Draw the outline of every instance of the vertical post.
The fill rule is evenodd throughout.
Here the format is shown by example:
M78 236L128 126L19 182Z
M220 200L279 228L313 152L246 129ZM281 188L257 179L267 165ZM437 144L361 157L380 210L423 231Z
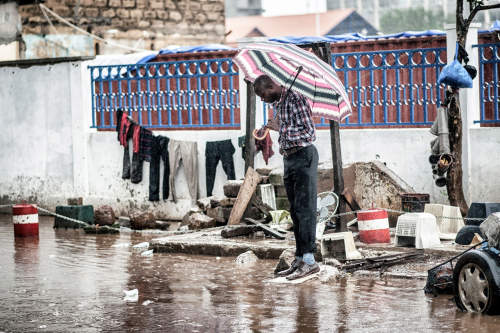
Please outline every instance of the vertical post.
M344 183L342 161L340 142L340 128L339 123L332 120L330 120L330 133L331 139L332 159L333 169L334 191L339 196L339 204L337 213L341 213L345 212L345 201L343 200L341 195L344 190ZM318 44L313 44L312 48L315 54L321 59L328 64L331 65L331 51L329 43L320 43ZM339 232L347 231L347 222L340 217L336 217L336 231Z
M245 175L248 167L254 167L255 143L252 133L255 128L256 97L253 87L252 83L246 81L246 125L245 148Z

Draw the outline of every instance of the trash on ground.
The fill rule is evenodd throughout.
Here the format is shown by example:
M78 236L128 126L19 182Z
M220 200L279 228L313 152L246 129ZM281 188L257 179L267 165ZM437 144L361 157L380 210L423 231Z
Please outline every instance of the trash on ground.
M142 305L145 306L149 305L150 304L154 302L150 300L147 300L143 302Z
M134 289L132 290L123 290L123 291L125 295L124 300L128 302L137 302L138 300L139 295L138 294L138 289Z
M148 250L141 253L141 256L145 257L149 257L153 256L153 249L149 250Z
M143 243L139 243L133 246L133 249L139 251L141 251L145 249L149 248L149 242L141 242Z

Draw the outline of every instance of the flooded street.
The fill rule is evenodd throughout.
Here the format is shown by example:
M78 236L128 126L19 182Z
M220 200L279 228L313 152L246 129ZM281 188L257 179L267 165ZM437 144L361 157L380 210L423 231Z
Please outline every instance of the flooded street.
M38 242L26 239L14 239L10 215L0 215L0 332L281 332L468 332L473 331L500 332L500 317L473 315L457 311L449 296L427 297L422 290L425 280L367 280L352 278L331 284L323 284L317 280L298 285L281 285L269 283L276 261L261 261L257 265L241 269L234 262L234 258L222 258L155 253L152 257L143 257L129 246L161 236L149 233L122 233L118 235L87 235L81 230L57 230L52 228L53 218L40 217L40 237ZM123 290L139 290L138 302L125 302Z

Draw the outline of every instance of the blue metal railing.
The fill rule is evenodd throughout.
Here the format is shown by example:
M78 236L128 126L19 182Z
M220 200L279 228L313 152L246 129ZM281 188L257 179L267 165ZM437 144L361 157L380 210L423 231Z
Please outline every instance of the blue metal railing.
M115 111L120 108L127 113L139 124L147 128L166 128L173 129L206 128L223 129L240 127L239 118L239 90L237 86L238 80L234 79L238 74L231 58L191 60L157 63L103 66L89 66L91 77L92 111L92 127L102 129L113 129L116 123Z
M479 63L479 75L480 85L479 89L480 99L480 120L475 120L474 123L489 124L500 123L498 103L500 102L499 98L498 69L500 62L500 44L496 43L497 44L485 44L473 45L473 47L478 49Z
M414 126L430 126L435 117L437 107L444 96L444 85L437 85L437 81L440 71L446 64L446 48L427 48L423 49L379 51L332 54L332 66L343 81L349 96L353 110L353 114L341 123L341 127ZM322 118L316 126L321 127L328 127L329 123ZM268 106L264 105L264 119L267 119Z

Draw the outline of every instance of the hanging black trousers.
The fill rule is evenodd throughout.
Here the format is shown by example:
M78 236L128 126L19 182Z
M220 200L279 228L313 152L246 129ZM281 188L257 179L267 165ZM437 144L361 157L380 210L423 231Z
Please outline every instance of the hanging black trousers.
M206 145L205 155L206 159L206 174L207 196L211 196L212 194L215 179L217 166L219 161L221 161L223 169L227 176L228 180L235 180L235 174L233 156L235 149L232 144L231 140L222 140L224 141L207 142Z
M150 171L149 198L150 201L160 201L160 160L163 160L164 167L162 187L163 199L167 201L169 194L169 179L170 171L168 150L169 138L161 136L152 137Z
M293 223L293 227L296 243L296 256L302 256L306 253L313 253L316 249L315 241L316 229L317 185L318 152L314 145L310 145L288 156L284 157L284 183L290 205L290 212Z

